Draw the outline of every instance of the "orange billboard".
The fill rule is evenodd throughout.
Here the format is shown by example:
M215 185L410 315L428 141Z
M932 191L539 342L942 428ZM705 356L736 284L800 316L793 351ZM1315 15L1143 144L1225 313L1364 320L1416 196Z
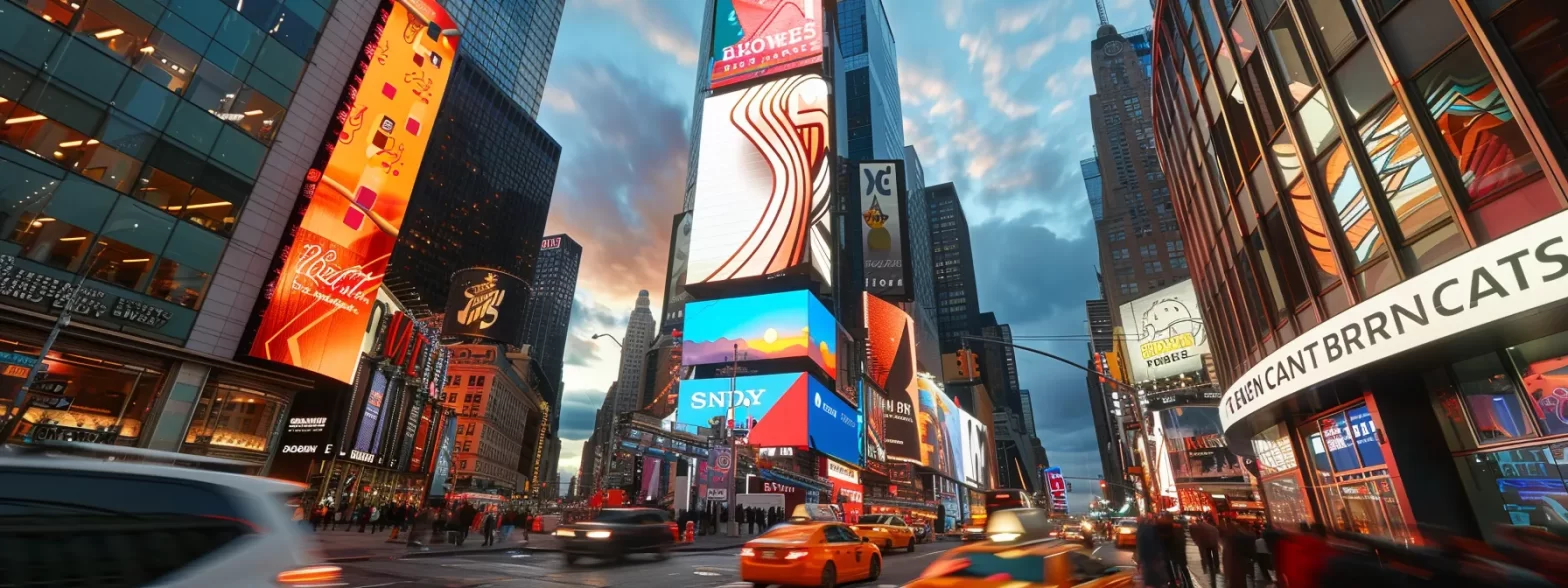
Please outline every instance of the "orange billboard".
M457 29L453 20L437 5L423 0L382 3L321 149L307 174L294 215L295 228L286 235L273 269L249 351L252 356L309 370L347 383L353 378L365 329L399 231L455 57L457 37L441 33Z

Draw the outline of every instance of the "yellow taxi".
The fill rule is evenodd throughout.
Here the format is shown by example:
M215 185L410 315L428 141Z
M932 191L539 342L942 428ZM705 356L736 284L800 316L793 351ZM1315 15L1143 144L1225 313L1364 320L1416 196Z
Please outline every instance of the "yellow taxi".
M1047 514L1039 509L1015 509L995 512L987 524L988 540L960 546L943 554L930 564L920 577L904 588L1025 588L1037 586L1068 586L1102 588L1138 586L1140 581L1132 567L1108 565L1094 556L1084 547L1048 537L1051 526Z
M907 524L901 516L890 514L873 514L860 516L858 524L853 526L854 531L862 537L868 538L885 552L890 552L896 548L904 549L910 552L914 552L917 541L915 528Z
M849 526L829 518L831 514L800 515L801 509L797 507L797 515L745 544L741 550L739 567L741 580L759 587L771 585L835 587L841 583L863 580L873 581L880 577L882 566L881 550L867 538L862 538Z

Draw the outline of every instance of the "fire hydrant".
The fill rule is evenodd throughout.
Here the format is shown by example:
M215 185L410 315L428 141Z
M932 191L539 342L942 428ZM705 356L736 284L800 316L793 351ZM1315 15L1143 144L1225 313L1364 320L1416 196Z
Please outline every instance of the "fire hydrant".
M685 526L684 533L682 540L683 543L690 543L694 542L695 530L695 525L693 521L687 521Z

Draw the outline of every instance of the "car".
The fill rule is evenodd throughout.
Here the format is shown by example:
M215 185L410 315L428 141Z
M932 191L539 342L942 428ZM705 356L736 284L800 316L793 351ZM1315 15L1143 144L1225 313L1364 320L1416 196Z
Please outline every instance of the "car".
M902 548L909 552L915 552L917 540L915 528L908 525L901 516L886 514L861 515L858 523L852 527L859 536L869 538L885 552L890 552L896 548Z
M945 552L929 565L919 578L903 586L907 588L1002 588L1020 588L1054 586L1068 586L1096 588L1113 588L1138 586L1138 579L1133 567L1109 565L1095 557L1083 547L1047 537L1005 542L990 541L968 544Z
M959 529L960 540L964 542L982 541L987 538L984 525L971 524L963 526Z
M832 587L851 581L874 581L880 577L882 568L882 551L869 537L860 537L849 525L793 517L745 544L741 549L739 569L741 580L757 587L773 585L797 586L802 585Z
M561 525L551 534L559 540L565 562L570 566L583 556L605 559L618 559L630 553L651 553L662 559L666 558L677 542L677 527L667 512L659 509L638 507L600 509L589 521Z
M932 524L927 521L914 521L913 523L916 533L918 543L930 543L935 541L935 535Z
M1118 520L1113 529L1114 544L1117 548L1132 547L1136 546L1136 538L1138 525L1136 521L1131 519Z
M1060 538L1069 542L1092 546L1093 542L1092 536L1080 525L1074 524L1070 524L1062 526Z
M325 564L311 535L292 515L304 484L201 468L227 469L245 465L231 460L133 448L52 442L49 451L65 450L63 455L34 450L0 453L0 504L4 505L3 535L12 540L3 561L37 563L0 572L9 581L24 585L154 585L169 588L222 586L226 587L341 586L341 569Z

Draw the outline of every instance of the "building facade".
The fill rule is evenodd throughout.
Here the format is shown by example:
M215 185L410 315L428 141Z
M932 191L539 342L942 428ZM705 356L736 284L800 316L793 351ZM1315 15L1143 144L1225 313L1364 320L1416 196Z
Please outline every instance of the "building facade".
M1085 182L1095 219L1104 292L1111 308L1187 278L1188 271L1184 247L1165 178L1156 156L1149 106L1151 88L1149 78L1129 38L1139 39L1144 33L1122 36L1110 25L1103 23L1091 45L1091 59L1096 93L1090 97L1091 118L1095 137L1097 170L1092 176L1085 170Z
M471 266L501 269L532 283L561 153L561 147L476 59L459 54L446 95L431 131L430 144L409 202L409 208L386 278L402 300L417 308L444 309L453 271ZM465 43L475 39L465 35Z
M549 426L549 406L529 382L527 354L507 351L505 346L493 344L460 344L449 347L452 354L443 391L446 405L457 411L457 431L452 470L456 490L508 495L530 491L539 480L538 458L542 458L545 445L541 432Z
M1156 16L1153 108L1162 163L1170 175L1184 235L1194 245L1193 272L1198 295L1210 323L1214 368L1222 385L1220 421L1232 447L1253 450L1272 519L1285 525L1300 521L1407 542L1425 542L1417 525L1433 525L1474 537L1490 536L1498 524L1539 525L1559 517L1565 476L1561 466L1568 430L1554 370L1568 361L1567 289L1552 283L1568 275L1565 155L1564 87L1555 81L1568 6L1551 0L1352 2L1253 1L1237 5L1161 0Z
M618 389L611 406L614 415L641 409L647 352L654 340L656 326L650 308L649 293L645 290L641 290L637 299L636 305L630 315L626 331L620 339L621 347L621 356L617 381Z
M528 345L531 357L539 364L550 393L546 399L552 408L548 430L552 442L547 454L545 472L555 473L559 455L559 425L564 388L562 380L565 347L583 248L568 236L563 234L544 237L539 248L539 256L523 331L523 341Z
M978 334L979 309L969 229L962 206L954 186L951 182L929 187L922 191L927 204L936 317L942 354L953 353L963 347L962 336Z
M498 90L523 110L529 118L537 117L558 33L565 0L450 0L443 4L463 32L463 55L473 62L491 80Z
M903 156L904 138L895 41L882 0L844 0L837 3L836 23L837 33L835 75L838 127L837 139L839 153L849 160L896 159Z

